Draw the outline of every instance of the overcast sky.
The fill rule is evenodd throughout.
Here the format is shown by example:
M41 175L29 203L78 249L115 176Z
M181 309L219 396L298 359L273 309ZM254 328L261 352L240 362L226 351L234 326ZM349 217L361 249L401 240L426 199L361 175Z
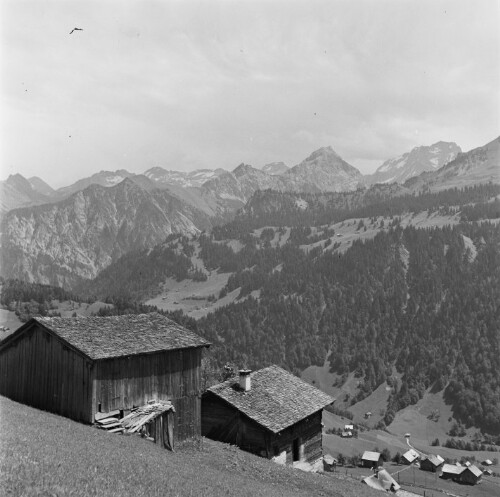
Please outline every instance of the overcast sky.
M14 173L40 177L55 188L102 170L126 169L139 174L154 166L184 171L205 167L232 169L242 162L259 167L273 161L283 161L292 167L320 147L330 145L345 159L364 173L372 172L386 159L440 140L457 142L464 151L487 143L500 134L499 2L495 0L467 1L410 0L336 1L220 1L190 2L103 0L95 1L1 1L1 180ZM75 26L84 30L69 34Z

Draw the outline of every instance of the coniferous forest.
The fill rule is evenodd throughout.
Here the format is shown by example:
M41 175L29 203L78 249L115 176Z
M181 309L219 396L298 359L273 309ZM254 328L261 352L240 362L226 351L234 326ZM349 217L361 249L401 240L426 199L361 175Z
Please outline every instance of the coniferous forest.
M446 389L447 399L453 404L455 416L466 424L480 426L495 433L500 430L500 256L500 231L497 225L486 222L481 224L463 224L453 228L427 230L395 227L366 242L357 242L342 256L334 252L305 254L300 248L286 247L275 259L284 261L281 271L270 271L267 264L237 271L228 284L247 294L260 288L260 296L232 304L215 312L197 323L198 330L213 342L219 358L254 368L275 362L297 373L312 364L322 365L328 350L332 370L340 374L355 371L364 381L358 401L391 376L393 366L404 375L391 400L384 421L389 424L397 410L417 401L427 388ZM479 249L475 255L465 246L464 236L472 240Z

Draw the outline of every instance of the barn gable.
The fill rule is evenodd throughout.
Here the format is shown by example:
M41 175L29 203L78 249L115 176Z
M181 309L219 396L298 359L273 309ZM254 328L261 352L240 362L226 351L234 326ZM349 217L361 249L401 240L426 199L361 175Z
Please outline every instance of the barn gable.
M53 318L33 318L0 344L0 393L20 402L63 415L79 421L94 422L94 414L118 409L124 413L153 399L172 402L175 407L176 440L198 435L201 431L201 382L200 373L202 349L210 345L207 341L158 313L105 317Z

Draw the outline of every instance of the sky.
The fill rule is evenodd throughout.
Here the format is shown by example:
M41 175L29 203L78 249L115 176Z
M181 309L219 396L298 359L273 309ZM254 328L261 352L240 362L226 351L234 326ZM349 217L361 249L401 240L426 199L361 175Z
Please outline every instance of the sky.
M443 141L455 141L465 151L485 144L500 135L500 4L497 0L467 1L458 0L232 1L143 1L115 0L85 1L5 0L0 3L1 30L0 75L0 180L18 172L27 178L38 175L55 189L102 170L124 169L139 174L154 166L181 171L221 167L232 171L241 161L257 167L279 160L293 167L321 146L329 146L364 174L372 173L384 160L403 154L414 147ZM74 27L83 29L69 34Z

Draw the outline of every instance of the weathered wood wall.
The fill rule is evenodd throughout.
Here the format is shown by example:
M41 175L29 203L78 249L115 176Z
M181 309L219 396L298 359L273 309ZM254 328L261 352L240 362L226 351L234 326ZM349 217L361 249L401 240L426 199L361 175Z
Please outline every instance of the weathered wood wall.
M93 395L93 412L108 412L116 409L127 410L137 406L144 405L150 399L171 400L176 410L175 415L174 436L176 441L200 435L201 431L201 390L200 373L202 348L196 348L186 349L97 361L95 365L95 371Z
M286 450L286 463L290 465L293 461L293 446L294 440L298 439L301 453L300 460L313 463L322 457L322 415L321 410L277 434L274 434L246 416L210 392L206 392L202 398L202 435L224 442L234 444L243 449L266 458L273 458Z
M273 441L273 455L277 455L286 450L286 462L291 464L293 461L293 441L298 438L301 449L301 456L300 460L305 461L312 464L322 457L322 413L319 411L309 417L282 431L279 437L275 437Z
M5 345L0 352L0 393L16 401L38 408L60 414L78 421L90 422L92 417L91 406L91 375L92 363L83 356L40 327L35 324L21 335Z

